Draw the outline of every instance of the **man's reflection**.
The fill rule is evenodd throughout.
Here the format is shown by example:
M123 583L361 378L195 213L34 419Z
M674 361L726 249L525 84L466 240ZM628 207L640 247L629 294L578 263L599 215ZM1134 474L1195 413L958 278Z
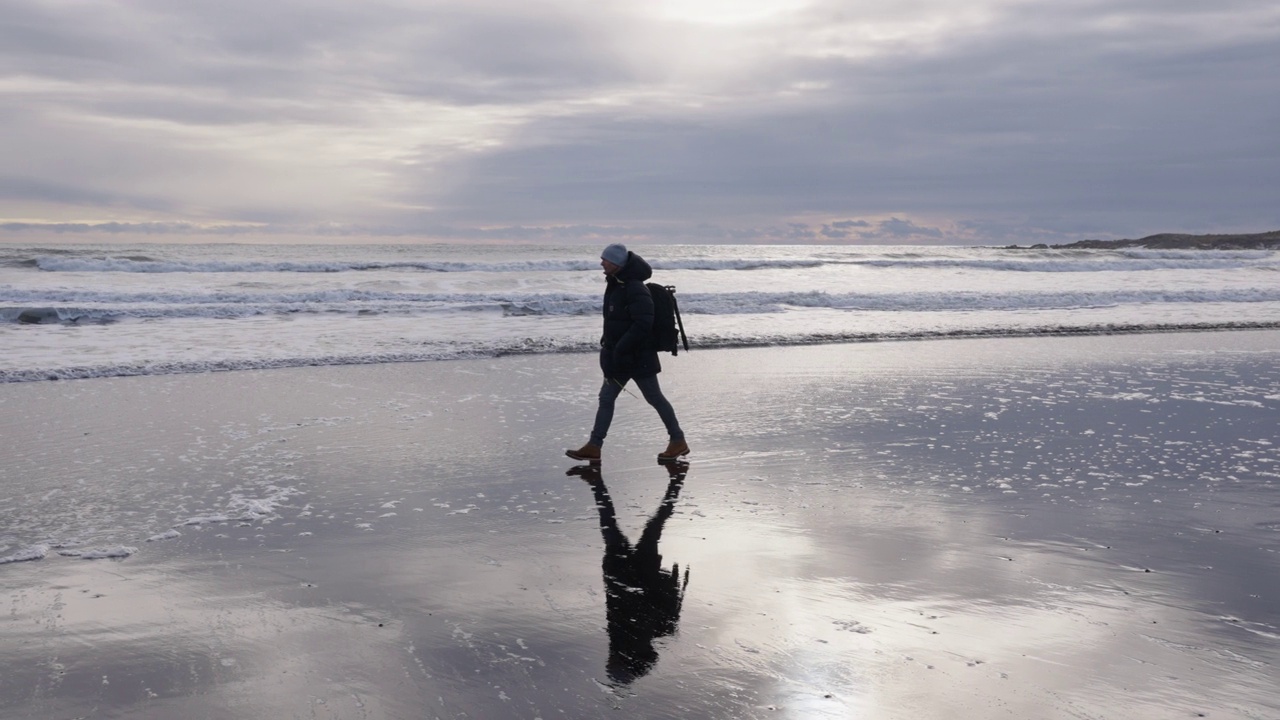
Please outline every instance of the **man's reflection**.
M567 474L580 476L591 486L595 496L605 548L603 562L607 609L606 613L610 648L606 674L614 684L626 685L648 673L659 659L654 640L676 633L688 576L688 568L682 575L678 563L669 570L663 569L658 544L665 522L670 518L689 467L685 462L665 464L670 478L661 506L647 522L638 542L633 545L618 527L614 507L598 466L581 466L570 469Z

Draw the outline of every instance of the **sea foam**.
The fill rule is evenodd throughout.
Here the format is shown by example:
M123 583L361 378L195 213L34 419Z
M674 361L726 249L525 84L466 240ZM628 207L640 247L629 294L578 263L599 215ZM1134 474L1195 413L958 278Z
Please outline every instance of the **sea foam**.
M129 557L138 551L137 547L119 545L115 546L89 549L85 550L58 550L59 555L70 557L78 557L85 560L108 559L121 559Z
M227 512L195 516L183 521L180 525L192 526L230 522L270 521L279 517L277 510L289 497L301 492L295 488L287 487L268 486L264 497L254 497L234 492L227 504Z
M50 546L45 544L37 544L25 547L7 556L0 556L0 565L44 559L50 551Z

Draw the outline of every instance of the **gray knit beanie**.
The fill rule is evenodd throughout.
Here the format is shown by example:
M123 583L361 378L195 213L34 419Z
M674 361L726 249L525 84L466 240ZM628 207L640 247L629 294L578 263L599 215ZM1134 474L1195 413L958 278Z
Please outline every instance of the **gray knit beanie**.
M606 247L601 254L601 258L615 265L622 266L627 262L629 253L624 244L616 243Z

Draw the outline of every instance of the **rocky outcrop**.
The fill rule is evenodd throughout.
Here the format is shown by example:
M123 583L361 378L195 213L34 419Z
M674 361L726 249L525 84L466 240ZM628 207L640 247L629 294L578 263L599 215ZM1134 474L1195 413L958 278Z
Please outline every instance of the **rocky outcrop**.
M18 323L27 324L56 323L60 322L60 317L56 309L48 308L33 308L23 310L17 317Z
M1280 230L1262 233L1250 234L1219 234L1197 235L1164 233L1149 236L1139 239L1109 240L1086 240L1068 244L1052 246L1061 249L1109 249L1135 247L1155 249L1220 249L1233 250L1256 249L1280 249Z

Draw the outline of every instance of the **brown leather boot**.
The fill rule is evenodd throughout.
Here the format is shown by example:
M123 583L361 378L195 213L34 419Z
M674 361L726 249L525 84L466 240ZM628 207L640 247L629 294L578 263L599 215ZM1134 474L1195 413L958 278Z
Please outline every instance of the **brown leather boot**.
M565 455L573 459L581 461L588 461L594 463L600 462L601 458L601 447L589 442L576 450L566 450Z
M689 454L690 450L689 446L684 440L674 441L669 442L666 450L657 456L658 462L663 463L673 462L677 460L681 457Z

